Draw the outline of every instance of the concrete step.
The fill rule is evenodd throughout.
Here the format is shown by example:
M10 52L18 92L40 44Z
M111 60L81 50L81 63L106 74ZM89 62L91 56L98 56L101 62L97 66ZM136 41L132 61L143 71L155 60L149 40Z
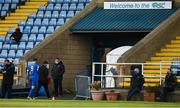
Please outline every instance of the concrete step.
M171 52L169 53L173 52L171 53L177 52L175 53L180 53L180 48L172 48L174 49L167 48L169 49L164 48L160 50L162 51L160 52Z
M159 86L159 82L157 83L146 83L145 82L144 87L154 87ZM129 87L130 85L130 83L126 82L122 83L119 83L119 85L125 87Z
M35 13L39 10L35 9L19 9L21 10L16 10L16 13Z
M144 69L160 69L160 66L159 65L155 66L150 65L148 66L144 66ZM162 69L169 69L171 67L169 66L161 66Z
M180 48L180 44L169 44L165 46L168 48Z
M26 20L28 18L23 16L18 17L10 16L5 18L7 19L5 20Z
M172 40L171 43L174 44L180 44L180 40Z
M166 57L180 57L180 53L156 53L155 55L157 56Z
M176 39L180 39L180 36L176 36Z
M0 21L0 24L15 24L19 23L20 20L2 20L4 21Z
M28 2L25 3L27 7L29 4L30 6L34 5L38 6L47 4L47 0L43 1L40 1Z
M158 69L151 69L147 70L148 69L144 70L144 73L160 73L160 70ZM162 69L162 73L167 73L168 69Z
M18 24L0 24L0 28L6 27L13 28L17 28Z
M149 60L154 61L171 61L175 58L171 57L151 57L151 59Z

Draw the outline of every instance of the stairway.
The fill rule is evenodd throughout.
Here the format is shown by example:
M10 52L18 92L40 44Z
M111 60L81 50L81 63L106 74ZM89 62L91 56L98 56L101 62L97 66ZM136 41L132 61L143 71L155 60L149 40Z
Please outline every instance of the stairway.
M20 6L16 9L14 13L10 13L10 15L5 17L5 20L0 20L0 36L6 36L7 32L9 28L17 28L18 26L19 21L23 21L23 20L25 21L27 19L28 15L32 13L36 13L37 12L39 7L43 5L46 5L48 1L49 0L30 0L26 2L25 5Z
M170 41L170 43L169 43L157 53L154 54L156 55L152 57L147 61L146 62L144 66L144 76L146 77L145 80L146 83L144 85L145 87L154 86L158 86L160 81L160 79L153 76L161 76L160 75L160 67L163 67L162 68L162 76L165 76L167 72L168 68L169 70L171 66L173 60L176 60L176 58L180 58L180 36L176 36L176 38L175 39ZM127 87L131 86L130 85L130 78L124 78L124 83L122 82L121 81L120 86ZM154 77L154 78L148 78L145 76L152 76ZM180 82L180 79L178 79L178 82ZM159 65L161 64L161 66Z

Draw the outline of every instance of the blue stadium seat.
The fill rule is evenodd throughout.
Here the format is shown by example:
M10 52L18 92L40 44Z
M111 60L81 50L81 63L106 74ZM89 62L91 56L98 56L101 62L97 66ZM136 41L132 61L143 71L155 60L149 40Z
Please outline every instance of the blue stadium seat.
M3 44L2 49L6 50L10 49L10 44Z
M6 38L5 36L5 41L8 42L10 41L10 38L11 34L7 34Z
M42 24L44 26L48 26L49 24L49 20L50 19L47 18L43 19Z
M63 3L65 1L63 0L56 0L57 3Z
M18 46L19 45L13 44L10 46L10 50L17 50Z
M25 26L26 24L26 22L24 21L20 21L19 24L19 26Z
M45 18L51 18L51 11L46 11L44 15Z
M60 11L61 9L61 4L56 4L54 8L54 10Z
M45 38L49 37L51 35L49 34L45 34Z
M39 30L39 33L43 33L42 34L46 33L46 28L47 30L46 26L41 26Z
M28 34L23 34L21 40L21 42L28 42Z
M9 4L13 2L10 0L4 0L6 1L4 2Z
M24 27L25 26L19 26L21 33L23 31Z
M78 3L77 8L78 11L80 11L84 9L84 4L82 3Z
M0 36L0 42L1 42L5 41L5 37L4 36Z
M57 20L57 19L54 18L50 20L49 25L56 26L57 22L56 24Z
M58 18L57 25L61 26L64 25L65 22L63 18L59 19Z
M72 3L78 3L80 1L78 0L71 0Z
M57 11L53 11L52 16L52 18L58 18L59 16L59 12Z
M44 35L42 34L38 34L37 38L37 42L40 42L44 40Z
M25 50L24 54L25 54L31 50Z
M54 27L53 26L49 26L47 29L46 33L50 33L54 32Z
M41 42L37 42L36 41L35 46L39 44Z
M54 4L49 4L46 8L46 10L51 11L54 9Z
M61 11L59 17L62 18L66 18L66 13L67 15L66 11Z
M8 57L9 58L15 58L15 50L9 50Z
M26 46L26 50L29 50L33 48L34 47L34 43L32 42L28 42Z
M1 13L1 16L6 16L7 15L7 11L1 11L0 15Z
M17 58L19 58L23 56L23 50L17 50L16 57Z
M69 11L67 14L67 18L72 18L74 15L74 11Z
M11 10L16 9L17 5L18 4L11 4Z
M43 18L44 16L44 12L42 11L38 11L37 15L35 16L38 18Z
M0 0L0 3L5 3L5 0Z
M12 3L16 3L17 4L21 2L18 0L12 0Z
M39 11L45 11L46 10L46 6L40 6Z
M30 34L29 38L29 42L35 42L36 40L36 34Z
M0 54L0 58L7 58L8 52L8 50L2 50Z
M48 3L56 3L56 0L48 0Z
M62 26L56 26L55 30L61 27Z
M11 34L15 32L15 28L9 28L8 33Z
M19 47L18 45L18 49L23 50L25 50L26 46L26 43L24 42L20 42Z
M86 0L79 0L79 3L86 3Z
M70 3L72 1L70 0L64 0L64 3Z
M0 49L2 49L3 42L1 40L0 45Z
M34 23L34 19L31 18L27 20L26 25L31 25L31 27Z
M77 14L81 11L76 11L75 14Z
M36 18L36 13L32 13L27 17L32 18ZM41 14L40 12L39 14ZM43 11L42 10L42 12L43 12ZM42 15L42 17L43 17L43 16Z
M33 26L32 31L31 29L31 33L38 33L39 31L39 27L37 26Z
M41 25L41 20L42 19L38 18L34 21L34 25L39 26Z
M66 3L63 4L61 9L64 10L69 10L69 5Z
M25 26L24 31L23 29L23 33L30 33L31 31L31 26Z
M69 8L69 10L74 10L72 11L76 10L76 4L74 3L72 3Z
M8 11L10 7L10 5L8 4L4 4L2 8L2 10Z

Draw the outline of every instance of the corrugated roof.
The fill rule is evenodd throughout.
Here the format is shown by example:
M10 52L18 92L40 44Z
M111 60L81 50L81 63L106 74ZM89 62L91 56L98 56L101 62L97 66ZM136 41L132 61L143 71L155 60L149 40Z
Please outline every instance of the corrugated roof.
M93 32L109 31L150 31L157 27L160 23L166 19L178 9L164 10L106 10L102 8L97 8L94 10L89 14L81 20L74 25L71 29L72 32Z

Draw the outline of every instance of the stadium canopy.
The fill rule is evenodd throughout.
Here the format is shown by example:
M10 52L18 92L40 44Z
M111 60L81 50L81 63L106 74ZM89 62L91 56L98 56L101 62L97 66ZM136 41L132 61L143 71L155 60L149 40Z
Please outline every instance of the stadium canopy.
M108 10L101 8L96 8L86 16L76 23L71 29L72 32L74 33L93 32L149 32L156 28L157 26L171 15L178 9L174 8L172 9L156 10Z

